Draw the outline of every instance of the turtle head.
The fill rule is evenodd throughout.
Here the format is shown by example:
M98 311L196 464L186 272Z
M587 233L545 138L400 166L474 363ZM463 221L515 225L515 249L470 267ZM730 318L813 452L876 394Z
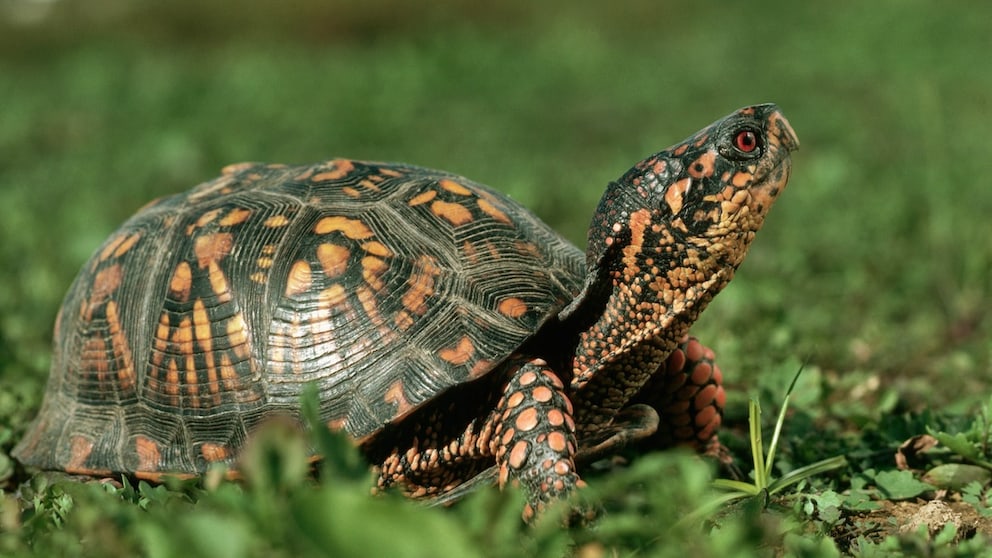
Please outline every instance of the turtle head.
M771 206L785 187L791 171L790 153L800 145L793 130L776 105L764 104L741 109L717 121L683 141L636 164L618 180L610 184L600 202L589 230L587 258L589 272L583 292L562 312L562 316L595 314L606 304L636 305L645 302L652 306L655 315L648 320L660 320L660 314L683 314L682 305L691 314L682 318L689 321L731 279ZM575 312L581 307L592 309L588 312Z
M642 251L646 257L656 258L662 253L673 254L679 244L696 246L699 257L718 258L719 265L739 265L754 234L762 225L765 215L786 185L791 169L790 152L798 147L798 138L776 105L766 104L743 108L710 125L683 141L640 162L607 188L590 227L587 257L591 268L598 262L616 269L620 262L603 261L616 243L623 245L622 253L615 256L629 259Z

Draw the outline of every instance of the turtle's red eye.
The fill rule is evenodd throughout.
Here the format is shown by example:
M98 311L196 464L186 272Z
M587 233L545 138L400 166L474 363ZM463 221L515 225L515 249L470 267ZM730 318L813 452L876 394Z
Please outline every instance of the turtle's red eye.
M751 130L741 130L736 136L734 142L735 147L740 151L744 153L752 153L758 146L758 139L755 133Z

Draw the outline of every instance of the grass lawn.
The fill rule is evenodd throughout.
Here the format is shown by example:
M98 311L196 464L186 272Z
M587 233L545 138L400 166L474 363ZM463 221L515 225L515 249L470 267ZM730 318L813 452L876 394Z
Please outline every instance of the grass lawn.
M575 555L714 556L789 554L814 556L981 555L992 541L987 466L992 457L992 173L992 5L980 0L940 3L919 0L714 2L622 0L612 3L507 0L491 6L444 0L427 7L392 1L178 2L138 6L114 0L0 1L0 348L0 556L88 556L534 556ZM748 471L747 399L760 399L769 427L795 371L806 363L789 408L772 476L839 454L848 465L774 495L723 507L704 525L678 520L712 500L711 472L692 456L648 454L588 475L590 488L581 496L605 512L595 525L562 530L553 520L529 529L519 526L520 494L481 490L451 509L427 509L401 499L368 497L369 474L346 448L313 484L302 461L306 441L284 432L267 432L246 459L245 484L209 479L181 486L83 484L23 470L7 456L38 408L48 372L52 323L63 294L84 261L121 222L153 197L186 190L236 161L313 162L334 156L401 161L453 171L509 193L579 245L603 187L635 162L741 106L770 101L779 104L802 139L791 180L734 281L712 304L693 330L716 350L731 393L722 437ZM938 496L960 517L934 538L898 532ZM947 432L934 449L907 455L907 469L896 466L899 445L929 432Z

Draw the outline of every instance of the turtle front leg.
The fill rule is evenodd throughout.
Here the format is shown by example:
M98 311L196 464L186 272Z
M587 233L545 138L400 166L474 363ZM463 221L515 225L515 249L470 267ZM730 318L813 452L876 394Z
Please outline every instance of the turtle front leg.
M696 338L687 336L677 347L632 400L632 404L646 404L657 410L661 424L646 444L659 449L680 446L689 446L700 452L723 459L724 451L717 438L717 431L721 423L726 396L722 383L722 373L714 361L715 356L713 351L699 342Z
M583 485L575 467L576 443L575 426L572 415L572 406L561 381L542 359L524 361L510 377L493 416L495 423L491 447L498 469L498 482L501 489L512 479L516 479L525 489L528 501L523 514L525 520L529 520L549 503L565 497L576 487Z

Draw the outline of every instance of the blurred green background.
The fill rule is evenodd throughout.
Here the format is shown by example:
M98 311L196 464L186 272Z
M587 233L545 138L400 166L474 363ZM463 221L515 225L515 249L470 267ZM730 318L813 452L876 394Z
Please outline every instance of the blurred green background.
M433 2L419 3L384 0L236 2L88 0L0 0L0 383L0 421L20 431L40 400L49 357L50 327L62 295L86 258L115 227L151 198L190 188L236 161L309 162L335 156L402 161L454 171L507 192L579 244L602 187L647 154L665 147L742 105L771 101L780 104L802 140L790 184L734 282L709 309L695 331L717 349L730 386L746 393L762 383L767 371L809 360L820 402L860 411L937 406L966 409L990 391L992 232L992 63L992 4L984 0L939 3L920 0L711 2L692 0Z

